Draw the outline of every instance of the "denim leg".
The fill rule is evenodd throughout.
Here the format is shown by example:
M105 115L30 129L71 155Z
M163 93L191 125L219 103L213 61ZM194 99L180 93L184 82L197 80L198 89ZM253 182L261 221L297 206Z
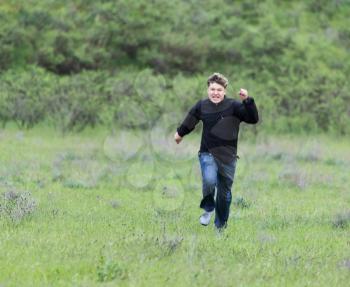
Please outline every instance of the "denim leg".
M215 202L214 198L215 194L215 189L217 182L217 177L218 167L216 162L213 156L209 153L199 153L199 160L201 169L202 177L202 188L203 198L200 204L200 207L207 211L212 211L215 207Z
M215 209L215 225L219 228L226 227L229 216L230 207L232 199L231 189L232 187L235 172L236 164L236 159L229 164L225 164L218 162L217 190L216 204Z

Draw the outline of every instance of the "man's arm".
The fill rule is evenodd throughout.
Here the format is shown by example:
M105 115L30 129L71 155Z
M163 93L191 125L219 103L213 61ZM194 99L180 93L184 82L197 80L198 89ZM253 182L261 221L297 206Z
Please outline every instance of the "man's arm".
M253 98L248 96L248 94L247 90L241 88L240 93L240 97L242 101L238 109L238 115L241 121L252 124L256 124L259 120L258 111Z
M175 140L177 144L179 144L184 136L188 134L193 130L200 119L200 102L202 101L198 101L190 110L182 123L177 129L177 131L174 136L174 140Z

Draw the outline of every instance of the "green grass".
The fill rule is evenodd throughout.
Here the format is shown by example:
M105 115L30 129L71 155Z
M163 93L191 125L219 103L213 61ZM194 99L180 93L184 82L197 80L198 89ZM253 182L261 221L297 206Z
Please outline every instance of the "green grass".
M348 186L350 162L349 139L326 136L281 137L260 136L254 139L242 138L239 145L239 158L233 191L233 201L228 229L222 234L217 234L213 226L203 227L199 225L201 187L200 176L196 153L199 143L198 134L190 135L178 146L158 131L136 134L126 132L109 135L105 130L92 130L76 135L60 136L50 129L40 128L28 131L21 131L11 128L0 132L0 191L30 192L37 204L34 212L14 221L3 211L0 220L0 286L306 286L349 286L350 277L350 194ZM3 205L6 199L0 198Z

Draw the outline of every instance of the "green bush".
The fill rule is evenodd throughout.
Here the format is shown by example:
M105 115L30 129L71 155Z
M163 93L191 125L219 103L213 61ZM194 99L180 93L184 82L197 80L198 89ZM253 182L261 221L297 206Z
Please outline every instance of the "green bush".
M10 70L0 77L1 89L0 103L1 109L0 116L3 126L10 120L15 121L20 128L30 128L45 118L46 110L46 99L50 90L51 76L42 69L33 67L26 71Z
M104 74L92 73L87 72L69 77L56 77L51 88L50 95L47 99L46 103L48 115L46 119L63 133L73 130L80 131L89 126L95 126L99 121L99 114L101 110L102 103L104 102L103 93Z
M31 127L42 120L48 120L63 131L78 130L101 123L111 127L115 125L130 128L146 128L154 125L163 114L171 112L183 116L197 99L205 97L205 81L208 75L215 71L221 72L228 76L231 82L229 94L235 93L241 87L245 87L257 100L262 120L259 128L267 131L326 132L349 134L349 85L347 79L350 72L348 15L350 11L350 1L291 1L287 2L254 0L233 2L223 0L165 1L108 0L86 1L24 1L14 0L0 4L0 119L3 125L12 120L22 127Z

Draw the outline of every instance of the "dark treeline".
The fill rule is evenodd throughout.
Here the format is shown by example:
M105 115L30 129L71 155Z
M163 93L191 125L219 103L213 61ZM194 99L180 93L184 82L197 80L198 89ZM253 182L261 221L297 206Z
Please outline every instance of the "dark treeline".
M257 99L262 117L262 126L267 131L293 132L306 131L329 131L341 134L349 134L350 104L350 85L348 81L350 73L350 0L268 1L251 0L247 1L203 0L182 1L146 0L91 1L85 0L71 1L37 0L25 1L9 0L0 2L0 120L4 126L8 121L14 121L21 127L31 127L43 120L52 123L64 131L82 129L87 125L105 124L112 125L116 124L126 127L146 127L155 123L163 115L173 112L181 118L183 114L195 100L205 95L205 79L211 72L218 71L227 75L231 81L230 94L242 87L246 87ZM141 116L136 118L129 115L136 113Z

